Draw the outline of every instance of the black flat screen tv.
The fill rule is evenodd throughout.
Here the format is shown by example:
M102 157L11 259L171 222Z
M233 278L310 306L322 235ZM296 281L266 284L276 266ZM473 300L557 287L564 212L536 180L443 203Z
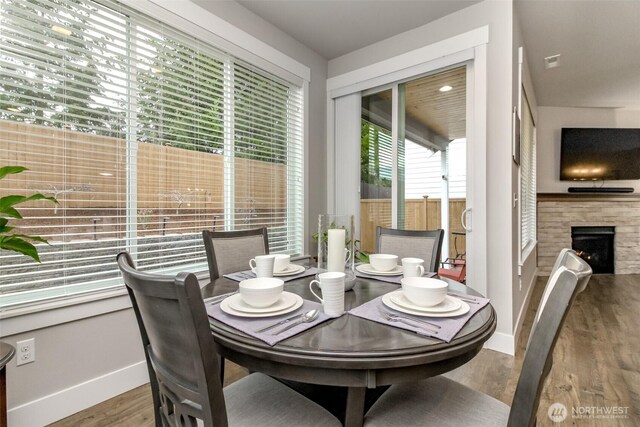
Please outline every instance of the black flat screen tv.
M629 180L640 179L640 129L632 128L562 128L561 141L560 179L567 181Z

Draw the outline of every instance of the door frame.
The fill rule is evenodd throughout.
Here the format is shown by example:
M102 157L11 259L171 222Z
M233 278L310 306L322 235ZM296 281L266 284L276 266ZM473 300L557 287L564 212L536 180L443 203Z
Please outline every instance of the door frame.
M484 26L424 47L327 79L327 212L335 213L339 195L336 178L336 167L338 163L336 156L336 117L335 113L336 99L346 95L350 95L415 77L458 64L467 64L467 193L466 202L468 210L466 221L469 228L467 235L467 252L470 262L467 267L467 285L485 295L487 291L487 199L486 146L487 124L487 44L489 40L489 26Z

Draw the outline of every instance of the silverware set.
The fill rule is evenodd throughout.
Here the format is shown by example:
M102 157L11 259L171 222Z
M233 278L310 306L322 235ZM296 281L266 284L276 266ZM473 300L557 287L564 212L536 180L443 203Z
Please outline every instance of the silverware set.
M205 304L216 304L227 298L236 294L239 293L239 290L233 292L220 295L204 299Z
M405 316L379 309L381 316L386 320L390 322L401 322L414 327L418 326L434 334L438 334L441 326L432 323L425 320L412 317Z
M475 304L480 304L476 299L470 296L463 295L454 293L448 293L448 295L459 299L468 303Z
M265 332L271 329L284 325L287 325L278 331L270 333L273 335L277 335L290 329L302 323L308 323L316 320L319 315L319 311L314 309L307 312L295 315L291 317L282 320L260 329L253 331L259 333Z

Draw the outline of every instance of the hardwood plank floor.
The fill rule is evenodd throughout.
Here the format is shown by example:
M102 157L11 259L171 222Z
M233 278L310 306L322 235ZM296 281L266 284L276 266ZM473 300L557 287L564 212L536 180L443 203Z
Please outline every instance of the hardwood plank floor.
M554 364L542 395L538 415L538 426L640 426L640 319L640 275L599 275L592 278L588 287L578 298L568 316L554 353ZM446 375L509 404L515 390L532 321L547 278L543 277L537 279L518 345L516 358L490 350L483 350L470 363ZM144 385L51 425L68 427L81 426L154 426L150 388ZM627 408L627 418L609 419L583 417L575 420L571 415L572 409L594 408L617 407ZM549 406L556 402L564 404L570 415L563 423L553 424L546 414ZM247 373L243 368L227 362L225 384L235 381Z

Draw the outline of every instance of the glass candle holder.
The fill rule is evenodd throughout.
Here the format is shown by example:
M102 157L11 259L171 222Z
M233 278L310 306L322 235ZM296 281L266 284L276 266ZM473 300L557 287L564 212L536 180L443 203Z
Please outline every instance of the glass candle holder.
M320 273L330 271L342 271L346 274L345 281L345 290L350 290L355 285L355 264L354 259L355 251L355 234L354 215L344 215L320 214L318 218L318 225L317 234L313 236L317 240L318 248L318 263L317 267Z

